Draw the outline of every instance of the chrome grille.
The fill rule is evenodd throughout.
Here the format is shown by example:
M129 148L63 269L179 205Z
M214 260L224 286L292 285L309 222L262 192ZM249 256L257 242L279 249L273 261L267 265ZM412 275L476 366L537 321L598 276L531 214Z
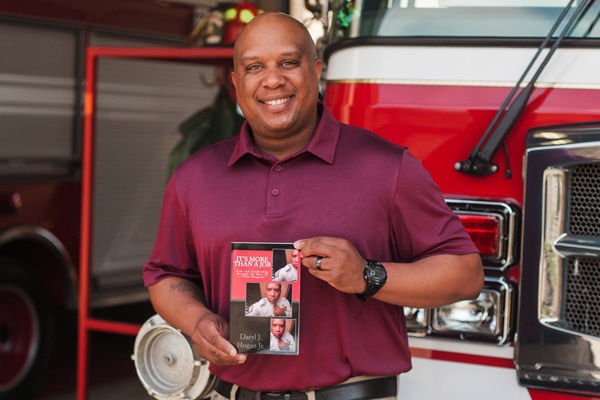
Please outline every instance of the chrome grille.
M579 164L571 169L571 181L569 201L569 230L571 234L589 236L600 236L600 163Z
M593 336L600 337L600 260L596 258L576 257L568 257L568 268L565 285L565 301L564 320L567 330ZM600 163L590 163L573 165L570 169L569 178L568 207L568 234L586 237L600 237Z
M568 264L568 275L566 281L565 312L565 318L566 328L571 331L593 336L600 337L600 260L587 258L570 258Z
M544 387L582 395L597 395L600 387L599 363L600 355L600 264L600 124L588 124L532 131L528 136L525 177L525 197L521 269L518 340L515 346L515 358L519 381L522 385L539 388Z

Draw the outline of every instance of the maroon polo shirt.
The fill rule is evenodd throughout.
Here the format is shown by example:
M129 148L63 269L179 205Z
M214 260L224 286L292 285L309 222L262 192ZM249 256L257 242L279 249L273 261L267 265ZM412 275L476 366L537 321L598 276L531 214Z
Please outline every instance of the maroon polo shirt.
M244 124L240 136L210 146L193 155L176 170L166 189L160 225L154 249L144 269L145 285L151 285L168 276L177 276L193 280L203 287L210 309L228 319L229 313L231 242L288 242L321 235L345 238L352 242L364 258L382 261L410 262L436 254L463 254L478 252L458 219L448 207L430 175L406 148L394 145L373 133L337 122L326 108L319 106L322 114L314 135L306 149L280 160L263 153L253 144L249 124ZM333 385L357 375L390 375L409 371L411 363L402 308L370 298L363 302L353 295L340 292L301 268L301 289L299 343L300 355L292 356L251 354L244 365L229 367L211 366L211 371L222 379L252 390L302 390Z

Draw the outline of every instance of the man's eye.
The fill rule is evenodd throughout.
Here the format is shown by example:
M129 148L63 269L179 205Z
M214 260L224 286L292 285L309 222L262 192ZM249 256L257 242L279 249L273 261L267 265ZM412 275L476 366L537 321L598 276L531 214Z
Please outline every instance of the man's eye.
M253 64L255 65L250 65L246 67L246 70L250 71L254 71L259 69L262 67L259 65Z
M295 66L299 64L297 61L291 61L290 60L282 62L282 66L285 66L290 67Z

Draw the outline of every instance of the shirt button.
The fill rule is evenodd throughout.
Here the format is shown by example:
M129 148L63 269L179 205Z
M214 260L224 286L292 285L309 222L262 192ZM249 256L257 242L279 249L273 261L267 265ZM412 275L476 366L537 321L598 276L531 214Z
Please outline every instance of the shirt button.
M283 168L279 165L277 165L276 167L275 165L275 170L276 172L280 172L282 169Z
M272 195L275 196L277 196L279 194L279 190L277 189L273 189L272 191Z

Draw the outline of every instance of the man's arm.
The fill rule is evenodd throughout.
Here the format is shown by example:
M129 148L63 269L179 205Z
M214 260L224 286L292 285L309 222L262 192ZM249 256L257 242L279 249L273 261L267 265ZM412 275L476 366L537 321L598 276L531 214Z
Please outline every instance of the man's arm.
M455 255L443 254L424 258L412 263L393 263L380 260L386 269L388 275L387 282L374 298L381 301L414 308L433 308L463 300L476 298L482 289L484 277L480 256L476 254ZM367 262L350 242L343 239L327 237L317 237L296 242L296 246L302 251L302 263L312 275L327 282L338 290L347 293L361 293L367 288L364 276L364 268ZM322 256L321 270L316 269L316 256Z
M467 254L463 255L437 255L425 258L413 263L382 263L388 272L388 279L386 285L373 297L381 301L416 308L435 308L462 300L477 298L483 287L484 277L480 256L476 254Z
M235 348L226 338L229 334L229 325L226 320L206 307L202 290L195 284L185 279L173 277L164 279L149 287L150 299L155 310L166 322L179 329L190 337L198 354L208 361L217 365L236 365L245 362L245 355L239 354Z

